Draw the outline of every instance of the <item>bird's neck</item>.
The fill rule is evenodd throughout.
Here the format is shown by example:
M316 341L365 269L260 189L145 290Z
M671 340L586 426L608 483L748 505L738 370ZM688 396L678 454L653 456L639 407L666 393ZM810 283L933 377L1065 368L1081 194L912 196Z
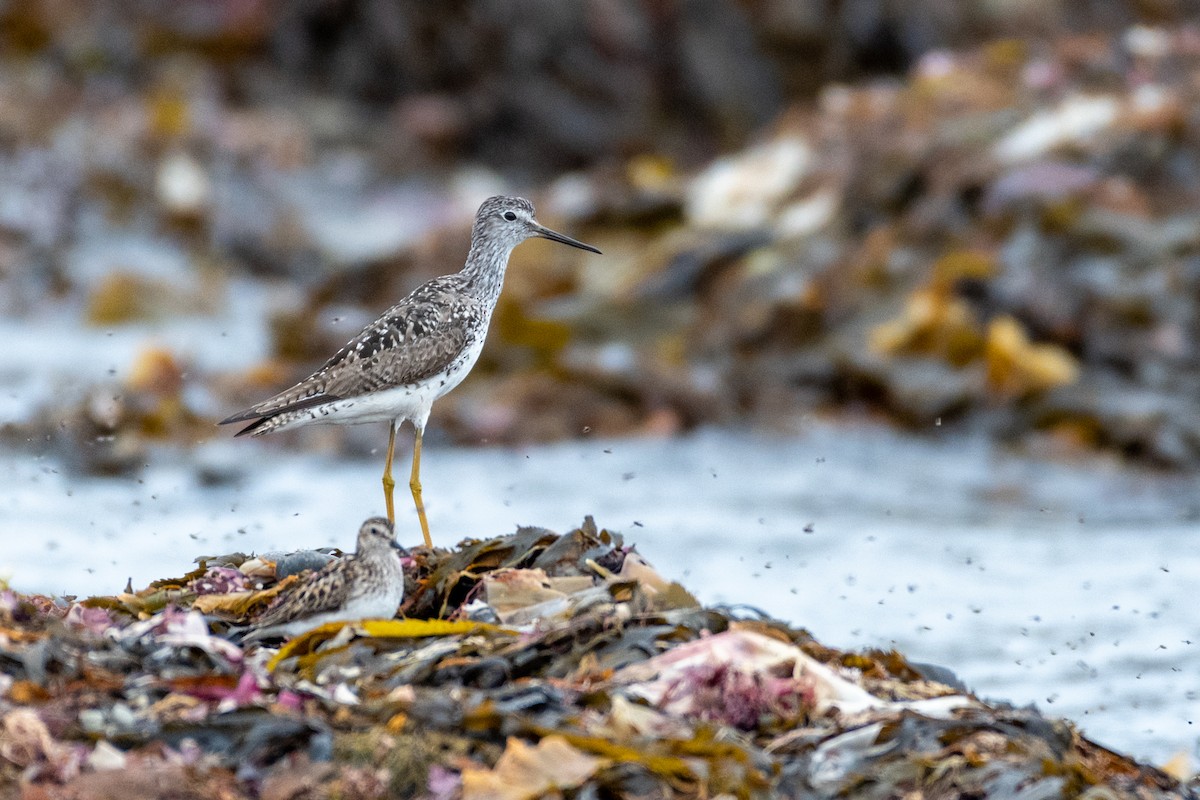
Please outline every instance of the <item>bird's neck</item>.
M472 295L492 306L496 303L501 290L509 257L513 248L496 242L487 242L473 241L465 264L460 273L465 289Z
M398 552L389 546L386 550L382 549L365 554L363 561L363 569L380 575L386 578L393 579L397 576L403 581L403 570L400 556Z

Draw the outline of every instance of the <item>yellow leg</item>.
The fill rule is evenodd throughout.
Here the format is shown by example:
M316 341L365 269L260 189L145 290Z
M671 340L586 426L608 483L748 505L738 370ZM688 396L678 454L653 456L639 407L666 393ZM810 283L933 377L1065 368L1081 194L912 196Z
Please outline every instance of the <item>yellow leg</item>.
M422 498L422 490L419 478L423 429L417 426L415 435L410 486L424 537L426 546L431 549L433 547Z
M388 521L394 524L395 520L394 514L393 491L395 484L392 474L392 464L394 456L394 451L396 431L396 427L393 423L390 427L389 443L387 450L387 456L386 465L382 480L384 491L387 515Z

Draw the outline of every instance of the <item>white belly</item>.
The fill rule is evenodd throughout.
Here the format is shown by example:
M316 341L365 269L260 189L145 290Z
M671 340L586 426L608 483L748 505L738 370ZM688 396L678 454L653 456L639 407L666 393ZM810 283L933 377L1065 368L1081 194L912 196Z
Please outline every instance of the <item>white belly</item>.
M314 418L310 421L350 424L377 422L397 423L407 420L423 426L428 417L434 401L444 393L436 392L436 383L397 387L340 401L314 409Z
M343 609L321 613L271 627L272 635L292 637L332 622L353 622L365 619L393 619L403 598L403 584L400 592L374 595L352 599Z

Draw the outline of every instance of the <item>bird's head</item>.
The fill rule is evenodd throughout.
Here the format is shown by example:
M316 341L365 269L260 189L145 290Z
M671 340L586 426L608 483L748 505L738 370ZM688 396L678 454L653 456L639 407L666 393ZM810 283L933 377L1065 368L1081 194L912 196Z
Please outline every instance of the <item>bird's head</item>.
M485 200L478 210L473 228L473 238L475 242L492 242L509 249L532 237L543 238L599 254L598 249L545 227L535 220L533 203L523 198L503 196L496 196Z
M401 556L409 556L408 550L395 541L393 524L387 519L382 517L376 517L365 520L360 529L357 542L357 554L361 555L368 551L382 552L390 550L398 551Z

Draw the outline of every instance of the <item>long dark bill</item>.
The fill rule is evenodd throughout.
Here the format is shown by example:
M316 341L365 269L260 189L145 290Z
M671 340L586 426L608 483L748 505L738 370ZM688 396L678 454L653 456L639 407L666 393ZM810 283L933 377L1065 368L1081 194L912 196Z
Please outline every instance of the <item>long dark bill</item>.
M586 244L562 234L542 226L538 225L534 229L535 234L540 237L598 254L602 254L600 250L593 246Z

